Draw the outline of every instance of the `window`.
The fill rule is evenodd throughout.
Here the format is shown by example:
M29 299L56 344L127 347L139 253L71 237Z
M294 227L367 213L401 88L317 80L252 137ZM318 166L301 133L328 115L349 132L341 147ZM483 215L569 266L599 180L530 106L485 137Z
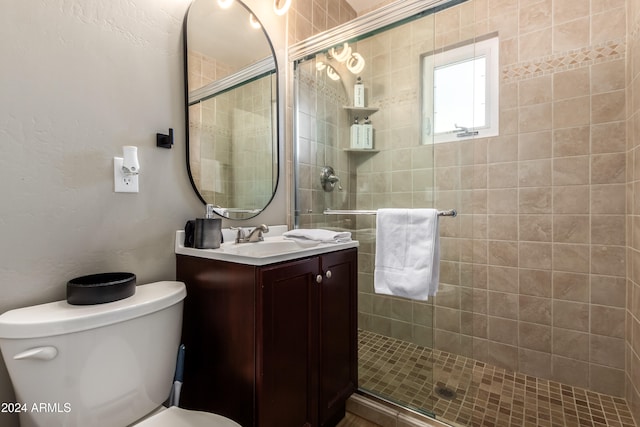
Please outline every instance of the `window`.
M424 55L422 61L422 144L445 142L498 135L498 102L499 98L498 93L498 55L499 45L498 36Z

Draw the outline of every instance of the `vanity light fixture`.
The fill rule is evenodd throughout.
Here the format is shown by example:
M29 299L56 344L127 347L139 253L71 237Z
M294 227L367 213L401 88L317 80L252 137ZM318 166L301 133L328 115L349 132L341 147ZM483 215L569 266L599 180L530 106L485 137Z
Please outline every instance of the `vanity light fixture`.
M229 8L232 4L234 0L217 0L218 5L223 9L225 9Z
M260 29L261 28L261 24L260 23L255 17L253 14L250 14L249 19L250 24L252 28L256 29Z
M349 59L346 60L346 64L347 68L351 73L355 74L359 74L364 69L365 65L365 61L361 54L354 52Z
M327 75L330 79L335 81L340 80L340 76L332 66L328 65L326 69L327 69Z
M343 45L342 51L338 53L338 52L335 48L331 48L329 51L329 55L341 63L345 62L351 55L352 51L351 47L345 42Z
M291 3L291 0L273 0L273 6L275 14L279 16L286 14L286 13L290 7Z

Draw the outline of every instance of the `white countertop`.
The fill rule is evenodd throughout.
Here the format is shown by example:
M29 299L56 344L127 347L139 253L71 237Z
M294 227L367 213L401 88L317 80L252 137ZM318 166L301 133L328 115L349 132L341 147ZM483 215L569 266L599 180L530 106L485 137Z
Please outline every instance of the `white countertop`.
M274 263L327 253L359 246L359 242L355 240L339 243L302 242L298 243L292 239L286 239L281 235L287 230L286 226L269 226L270 232L264 235L264 242L235 244L234 238L228 237L235 234L223 231L224 241L218 249L198 249L184 246L184 231L179 229L176 233L175 246L175 253L177 254L257 266L266 265Z

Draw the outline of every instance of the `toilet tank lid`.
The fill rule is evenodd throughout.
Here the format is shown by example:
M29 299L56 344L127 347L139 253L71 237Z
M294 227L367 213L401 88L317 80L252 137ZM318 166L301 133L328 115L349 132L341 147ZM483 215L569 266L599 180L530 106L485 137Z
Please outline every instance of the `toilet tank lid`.
M130 297L110 303L91 305L71 305L65 300L11 310L0 315L0 338L19 339L52 336L88 330L128 320L162 310L183 300L186 295L185 283L173 281L161 281L135 287L137 292Z

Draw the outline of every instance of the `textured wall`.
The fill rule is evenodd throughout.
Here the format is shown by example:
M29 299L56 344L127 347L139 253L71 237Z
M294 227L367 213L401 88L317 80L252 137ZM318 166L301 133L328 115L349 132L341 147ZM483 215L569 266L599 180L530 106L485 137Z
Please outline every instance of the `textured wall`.
M2 67L0 74L0 139L4 153L0 157L0 235L2 239L0 246L0 312L17 307L64 298L66 281L80 275L103 271L131 271L137 274L139 283L175 278L173 246L175 230L181 228L187 219L201 215L203 208L191 188L185 167L182 23L189 2L185 0L135 0L129 1L55 0L32 2L4 2L0 15L0 27ZM140 194L113 193L113 157L122 155L122 145L137 145L141 165ZM286 18L274 18L270 8L262 2L250 0L272 37L279 60L283 62L286 39ZM273 224L286 222L283 184L274 204L255 221ZM155 148L155 132L166 132L170 126L175 130L175 147L170 150ZM13 401L13 393L4 365L0 362L0 402ZM17 425L15 420L0 413L0 426Z

